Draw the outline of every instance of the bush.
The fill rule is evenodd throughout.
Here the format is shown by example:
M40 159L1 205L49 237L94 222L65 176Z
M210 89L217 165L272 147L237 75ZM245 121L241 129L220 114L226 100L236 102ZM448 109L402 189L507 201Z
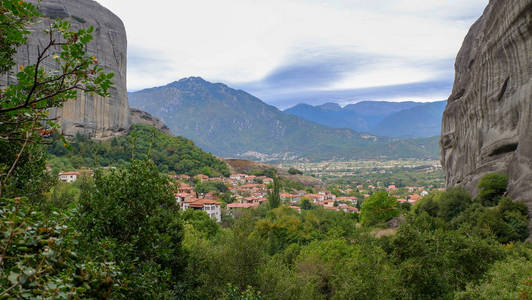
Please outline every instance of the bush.
M500 243L508 243L514 241L525 240L528 236L528 211L526 206L522 203L517 203L506 197L502 197L497 207L492 208L484 207L478 203L474 203L460 215L450 223L455 228L459 228L475 234L480 234L486 237L493 235Z
M492 265L479 283L472 283L468 285L466 290L457 294L455 299L477 299L481 300L500 299L532 299L532 283L531 279L532 269L532 261L523 257L509 257Z
M451 221L455 217L465 210L471 205L472 201L472 197L465 189L461 188L450 188L439 197L438 204L438 216L447 221Z
M374 224L385 222L395 217L399 216L400 212L397 207L398 207L397 202L394 197L389 196L386 192L377 192L363 201L361 212L361 224L367 226L376 225Z
M194 229L203 234L207 238L212 238L219 232L219 227L215 220L209 217L207 213L201 210L187 209L189 210L184 211L182 217L186 224L191 224L194 228Z
M489 238L483 238L477 235L466 236L457 231L445 230L441 223L436 225L426 213L401 226L397 234L392 238L391 251L392 261L396 262L399 273L399 281L398 286L403 289L399 298L412 299L443 299L450 298L454 290L463 288L467 283L479 279L488 268L491 263L502 257L502 250L494 240Z
M303 175L303 172L297 169L293 168L289 168L288 173L292 175Z
M439 200L441 196L442 192L434 192L427 195L424 197L414 205L414 211L418 214L422 214L420 213L425 212L429 215L433 217L437 217L439 213Z
M478 187L480 191L476 199L480 203L485 206L493 206L497 205L500 199L507 191L508 179L506 175L501 174L492 173L483 176L479 182Z
M71 221L68 215L64 213L56 212L48 216L39 211L25 197L15 199L1 199L0 204L0 232L5 233L0 235L0 244L2 248L0 255L0 293L3 299L35 299L39 298L54 299L81 298L105 298L109 296L108 291L113 289L120 274L116 265L110 259L104 263L98 263L78 254L78 242L77 237L80 233L70 226Z

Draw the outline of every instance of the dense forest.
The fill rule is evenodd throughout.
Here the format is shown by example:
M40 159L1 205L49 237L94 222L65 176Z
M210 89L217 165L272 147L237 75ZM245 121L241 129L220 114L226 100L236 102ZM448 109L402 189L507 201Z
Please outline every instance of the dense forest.
M112 138L108 141L96 141L81 135L77 135L66 145L62 139L56 138L48 148L50 155L49 163L51 167L62 171L77 169L82 166L89 167L103 167L107 166L124 167L133 159L140 159L149 158L153 160L161 172L180 174L196 175L201 173L210 176L229 176L229 171L225 163L194 145L192 141L182 137L172 137L146 125L133 125L126 136Z
M163 298L196 299L214 298L225 299L496 299L529 298L532 250L529 244L521 242L528 236L528 215L526 207L503 196L507 184L504 176L494 174L482 179L480 196L473 198L460 188L429 194L408 211L401 210L395 201L384 192L377 192L363 202L361 216L309 206L300 213L283 205L275 209L267 202L256 209L243 210L233 216L225 215L221 226L201 211L180 211L173 195L175 187L166 175L160 173L152 160L133 160L127 168L105 172L97 171L94 178L87 177L72 185L58 184L45 173L32 174L32 178L42 183L42 192L29 194L27 189L17 190L18 183L9 186L7 193L26 196L2 200L0 211L2 232L1 244L4 249L1 285L10 288L9 295L21 296L157 299ZM385 221L398 216L404 221L398 228L388 228ZM27 182L22 173L16 177L17 183Z

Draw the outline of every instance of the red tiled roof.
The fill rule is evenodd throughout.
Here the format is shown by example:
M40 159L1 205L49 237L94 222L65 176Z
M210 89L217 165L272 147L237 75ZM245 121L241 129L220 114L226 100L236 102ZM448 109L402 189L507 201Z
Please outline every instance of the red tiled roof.
M256 203L230 203L232 204L228 204L227 207L228 209L233 208L248 208L253 207L253 208L258 206L258 204Z
M188 193L187 193L176 193L175 196L178 197L187 197L192 195Z
M420 195L416 194L411 195L409 196L409 200L414 201L416 201L420 199L421 198Z
M194 200L192 199L186 201L184 202L190 203L189 206L190 207L196 207L200 208L204 206L205 205L220 205L221 203L217 201L209 199L193 199L197 201L190 202L190 200Z
M325 206L322 208L329 210L336 210L337 212L338 208L336 207L331 207Z
M63 172L59 173L59 176L64 175L80 175L81 173L77 171L66 171L68 172Z

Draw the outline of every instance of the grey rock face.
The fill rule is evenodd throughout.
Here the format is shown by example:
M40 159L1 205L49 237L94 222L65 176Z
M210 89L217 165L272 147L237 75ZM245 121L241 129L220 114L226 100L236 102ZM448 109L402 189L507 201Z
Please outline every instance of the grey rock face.
M168 127L161 120L146 112L136 108L130 106L130 112L131 124L141 124L148 125L157 129L161 131L170 136L174 136Z
M487 173L496 172L509 174L509 196L516 200L522 200L527 204L532 215L532 0L491 0L483 15L471 28L457 57L455 67L456 71L454 87L443 116L441 144L442 165L446 171L447 186L462 185L475 194L479 179Z
M69 21L72 25L72 30L94 26L93 38L87 49L88 54L97 57L106 72L111 72L115 74L113 79L114 85L110 91L111 96L106 98L80 93L77 101L70 101L60 108L51 112L51 117L59 117L64 135L74 135L79 132L97 138L107 138L126 133L130 125L130 118L126 82L127 52L127 41L125 29L121 20L109 10L92 0L43 0L40 4L40 11L46 17L41 19L31 28L33 32L28 39L28 43L18 51L16 60L18 64L26 65L35 64L38 46L42 49L49 39L43 32L57 17ZM53 62L49 61L44 65L50 67ZM4 83L6 79L3 78L0 83ZM13 77L6 80L12 81ZM33 0L34 5L38 2Z

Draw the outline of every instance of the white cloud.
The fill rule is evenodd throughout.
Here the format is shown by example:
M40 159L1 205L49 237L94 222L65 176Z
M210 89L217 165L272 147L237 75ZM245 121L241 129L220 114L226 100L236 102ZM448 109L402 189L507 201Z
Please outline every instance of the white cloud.
M341 0L337 1L299 0L273 0L263 1L241 0L195 0L187 1L161 0L148 3L144 0L98 0L104 5L120 16L126 25L130 49L135 49L135 55L140 58L143 51L148 59L151 52L156 54L159 65L147 60L146 64L157 67L146 73L142 59L136 59L128 72L128 89L133 90L165 84L183 77L197 75L207 79L233 83L258 82L290 60L296 59L299 54L319 49L339 49L343 52L364 53L377 56L394 58L392 65L377 63L362 70L354 71L345 78L325 88L355 88L406 83L431 79L438 76L429 66L421 66L409 63L418 60L445 60L454 58L470 25L481 13L488 0Z

